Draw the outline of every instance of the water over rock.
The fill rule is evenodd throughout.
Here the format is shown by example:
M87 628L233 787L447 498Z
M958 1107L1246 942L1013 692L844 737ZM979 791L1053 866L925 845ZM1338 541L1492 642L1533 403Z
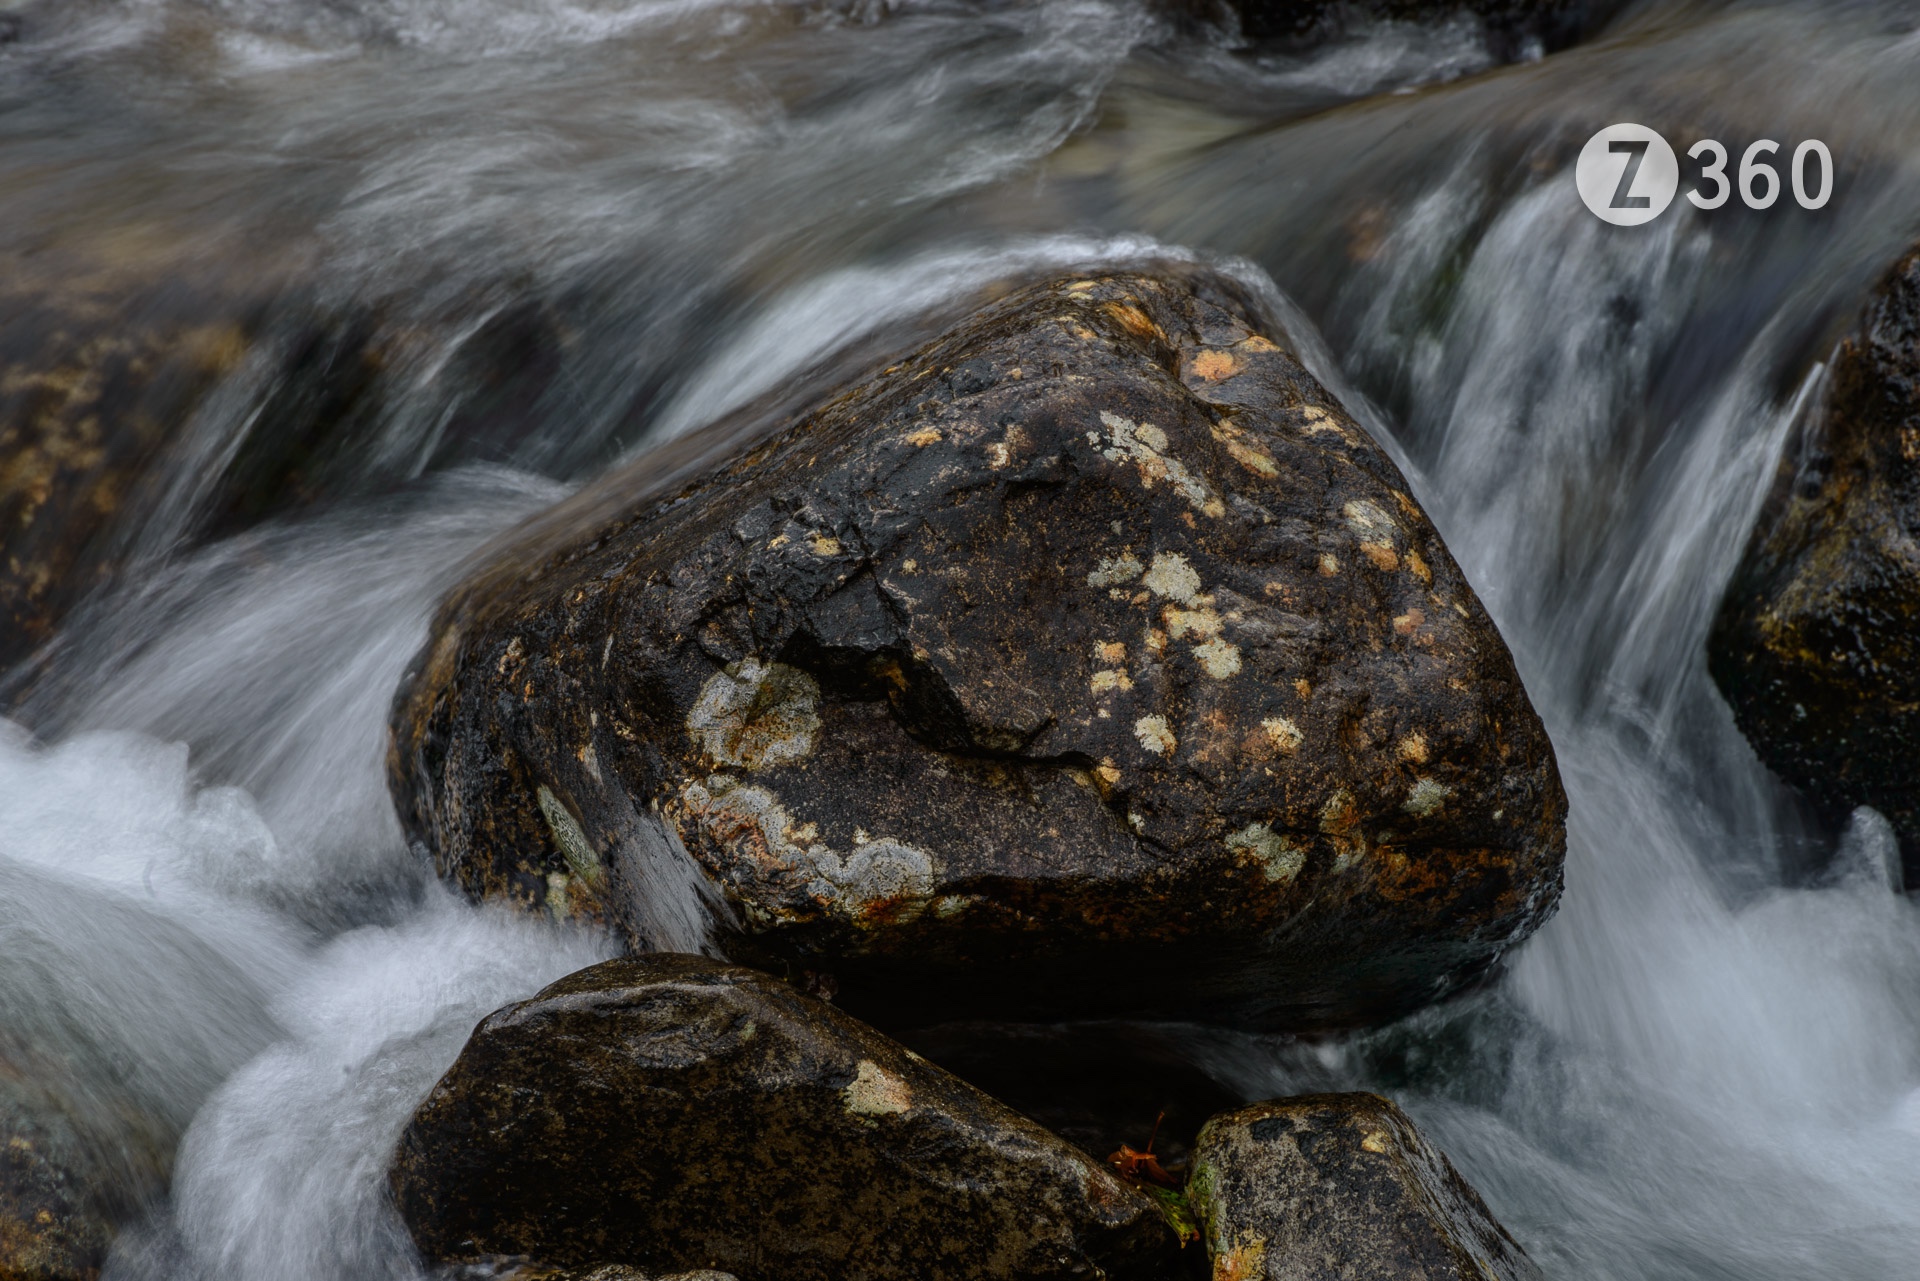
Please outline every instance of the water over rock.
M1375 1094L1354 1093L1302 1096L1257 1104L1214 1118L1200 1131L1187 1190L1188 1201L1200 1222L1217 1281L1292 1281L1296 1278L1338 1277L1345 1281L1540 1281L1541 1274L1445 1157L1428 1143L1398 1106Z
M838 1010L773 977L693 956L657 954L600 963L488 1017L416 1113L401 1140L390 1176L401 1212L424 1255L434 1261L516 1254L562 1266L626 1265L663 1272L716 1267L747 1281L884 1281L1158 1277L1176 1254L1175 1238L1154 1203L1079 1150Z
M1624 5L1621 0L1218 0L1236 16L1242 34L1256 41L1304 48L1388 21L1430 23L1465 18L1482 23L1494 53L1508 59L1559 50L1593 34ZM1184 0L1183 10L1203 16L1216 5L1205 0Z
M102 1194L107 1181L87 1142L55 1100L20 1076L12 1066L0 1061L0 1277L52 1281L90 1281L98 1276L114 1236L113 1215ZM150 1159L163 1167L164 1159L157 1153Z
M1835 820L1861 804L1885 814L1902 840L1909 885L1920 877L1920 781L1911 764L1920 750L1920 251L1898 262L1879 287L1833 361L1824 411L1807 419L1789 448L1721 605L1709 639L1709 667L1747 739L1771 769Z
M1498 634L1392 462L1288 352L1242 286L1211 271L1061 279L1021 290L723 462L698 451L643 458L535 522L450 595L396 702L390 781L405 827L468 892L605 920L636 944L696 950L713 915L730 957L814 978L874 1021L1163 1014L1303 1029L1379 1020L1447 993L1479 974L1552 912L1560 890L1565 802L1551 748Z

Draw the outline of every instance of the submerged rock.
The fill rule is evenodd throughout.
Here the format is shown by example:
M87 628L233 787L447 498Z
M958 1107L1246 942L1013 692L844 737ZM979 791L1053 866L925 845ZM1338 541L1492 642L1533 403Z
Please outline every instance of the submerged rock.
M1809 419L1789 451L1721 604L1708 643L1709 668L1748 740L1768 767L1836 821L1857 805L1869 805L1885 815L1901 838L1910 885L1920 880L1920 780L1911 763L1920 752L1920 252L1901 261L1880 286L1833 362L1824 413Z
M1021 290L721 465L643 458L543 517L449 597L396 702L390 782L408 832L468 892L606 920L636 944L695 950L713 912L733 959L814 975L875 1021L1153 1014L1307 1028L1383 1019L1465 984L1549 915L1559 898L1565 802L1550 746L1498 634L1393 464L1271 333L1244 289L1217 274L1183 270L1062 280Z
M171 1155L164 1132L145 1118L133 1118L108 1146L70 1115L65 1103L18 1068L0 1059L0 1277L25 1281L93 1281L104 1265L118 1225L137 1198L131 1190L162 1186Z
M1482 23L1494 54L1509 60L1559 50L1595 33L1624 6L1624 0L1178 0L1185 13L1203 17L1220 8L1232 12L1243 36L1259 42L1304 48L1388 22L1432 23L1464 18Z
M1212 1257L1214 1281L1293 1281L1297 1278L1339 1277L1344 1281L1540 1281L1542 1275L1442 1154L1429 1145L1398 1106L1376 1095L1356 1093L1304 1096L1253 1105L1210 1120L1200 1133L1186 1193Z
M600 963L488 1017L414 1116L398 1146L391 1181L403 1218L430 1261L514 1254L570 1267L617 1263L659 1272L718 1267L746 1281L886 1281L1158 1277L1176 1243L1155 1205L1079 1150L853 1019L775 978L697 957L658 954Z

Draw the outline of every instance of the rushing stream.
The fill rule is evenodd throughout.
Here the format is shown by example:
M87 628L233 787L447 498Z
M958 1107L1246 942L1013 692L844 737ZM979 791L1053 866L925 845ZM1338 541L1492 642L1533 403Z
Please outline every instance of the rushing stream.
M607 940L468 905L438 888L402 842L381 775L390 695L439 595L487 541L609 466L747 402L911 342L1000 282L1054 268L1174 257L1216 260L1266 290L1314 368L1394 451L1507 638L1555 742L1571 801L1565 904L1492 987L1383 1031L1315 1044L1191 1029L1195 1058L1249 1098L1324 1086L1387 1090L1426 1124L1552 1278L1886 1279L1920 1272L1920 928L1885 824L1864 810L1837 844L1759 767L1705 673L1704 633L1795 417L1822 397L1822 361L1877 273L1920 233L1920 6L1895 3L1638 4L1601 38L1546 58L1497 67L1473 25L1385 27L1310 56L1256 58L1168 26L1127 0L855 0L811 6L701 0L68 0L19 10L18 37L0 45L0 272L141 298L180 280L263 315L257 344L201 401L114 526L127 567L73 615L0 724L0 1056L56 1065L84 1106L186 1127L168 1201L122 1238L109 1275L127 1278L368 1278L418 1275L382 1178L398 1128L481 1015L611 951ZM1825 211L1674 208L1647 229L1609 228L1582 207L1569 171L1582 141L1619 119L1680 139L1826 141L1839 179ZM285 354L313 317L375 335L378 395L312 501L261 524L224 524L206 478L274 430Z

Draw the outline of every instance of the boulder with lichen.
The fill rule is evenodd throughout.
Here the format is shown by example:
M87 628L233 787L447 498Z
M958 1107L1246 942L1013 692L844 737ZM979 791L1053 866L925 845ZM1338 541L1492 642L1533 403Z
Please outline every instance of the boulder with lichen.
M446 600L394 706L390 782L405 827L469 893L605 922L640 947L699 948L714 930L727 955L820 983L876 1021L1165 1014L1304 1029L1385 1019L1466 984L1551 914L1560 892L1565 802L1551 748L1502 640L1393 463L1286 348L1249 290L1215 272L1181 269L1056 280L1017 291L906 358L717 458L695 437L610 475L513 537Z

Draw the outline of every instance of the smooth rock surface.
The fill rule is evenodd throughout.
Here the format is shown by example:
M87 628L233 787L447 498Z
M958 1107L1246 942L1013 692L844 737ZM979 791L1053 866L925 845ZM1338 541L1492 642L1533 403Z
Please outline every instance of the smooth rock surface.
M1423 1138L1401 1109L1378 1095L1355 1093L1303 1096L1257 1104L1211 1119L1199 1134L1187 1194L1213 1260L1213 1281L1541 1281L1541 1274L1447 1160Z
M1159 1277L1178 1250L1156 1206L1092 1158L857 1021L775 978L698 957L658 954L600 963L488 1017L416 1113L398 1146L391 1181L402 1215L428 1260L517 1255L575 1268L617 1263L657 1272L720 1268L745 1281L887 1281Z
M396 702L389 777L406 828L468 892L607 921L636 943L696 950L717 916L729 956L837 986L843 1005L879 1022L1147 1014L1305 1028L1385 1019L1467 983L1548 916L1559 898L1565 802L1550 746L1498 634L1392 463L1261 322L1259 305L1235 281L1195 268L1055 281L1021 290L726 462L646 457L539 519L449 597Z
M1869 301L1858 327L1833 360L1824 411L1811 416L1789 448L1719 610L1709 640L1709 667L1745 735L1766 765L1836 821L1857 805L1870 805L1887 817L1902 840L1909 885L1920 879L1920 777L1911 764L1920 753L1920 252L1899 262Z

